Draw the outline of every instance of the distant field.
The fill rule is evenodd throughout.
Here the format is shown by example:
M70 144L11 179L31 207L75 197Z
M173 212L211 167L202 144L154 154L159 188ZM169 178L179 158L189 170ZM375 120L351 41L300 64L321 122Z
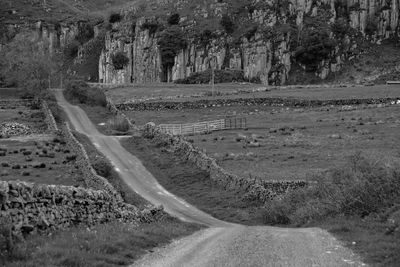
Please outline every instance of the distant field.
M398 145L400 141L400 137L398 133L400 129L400 107L396 107L378 108L341 112L336 109L327 110L317 109L281 110L274 114L263 112L247 116L249 130L239 130L215 132L211 134L187 137L193 141L195 145L203 149L210 155L217 159L221 166L241 176L254 176L270 180L313 179L314 174L322 172L334 166L339 165L347 161L347 157L359 152L380 159L384 158L389 161L400 161ZM246 140L257 143L257 147L246 144ZM188 110L184 113L190 114Z
M333 166L344 163L348 156L353 155L359 151L369 155L394 161L399 160L398 144L400 140L398 133L400 129L400 109L398 105L380 108L376 107L358 106L356 110L343 111L342 107L304 108L288 108L261 106L240 106L218 107L203 109L167 110L157 111L138 111L126 112L137 124L142 125L150 121L160 124L197 122L220 119L231 116L243 117L247 119L248 130L234 130L217 132L207 135L188 137L197 146L206 150L208 154L216 158L221 165L228 170L242 176L254 176L266 179L286 180L299 179L313 180L314 174L322 172ZM382 86L369 87L336 88L336 94L324 88L318 89L297 89L277 90L264 93L276 96L289 96L316 99L344 98L372 98L400 96L400 87ZM239 135L245 136L248 141L257 141L260 147L252 147L246 144L246 140L236 141Z
M312 99L317 99L321 100L332 99L368 98L400 97L400 85L354 86L356 87L320 87L316 88L284 87L268 87L257 84L217 84L214 91L224 94L228 94L239 91L243 91L243 93L229 95L211 96L212 89L210 85L189 85L167 84L153 84L151 85L139 85L131 87L124 87L112 89L107 89L106 94L116 103L122 103L134 100L159 101L194 101L200 99L239 98L269 97L274 98L278 97L287 98ZM191 96L196 94L203 95L201 98ZM253 90L257 91L260 90L260 92L253 92ZM209 96L204 96L206 94Z
M148 84L128 85L119 87L112 89L106 89L106 94L116 103L121 103L133 100L142 99L154 98L156 99L161 98L163 99L172 97L174 98L178 97L182 98L194 95L198 95L207 94L212 95L212 86L210 85L199 84L193 85L188 85L169 83L155 83L153 84ZM266 87L259 84L250 84L228 83L226 84L215 84L215 93L225 93L223 94L234 92L240 90L251 90Z

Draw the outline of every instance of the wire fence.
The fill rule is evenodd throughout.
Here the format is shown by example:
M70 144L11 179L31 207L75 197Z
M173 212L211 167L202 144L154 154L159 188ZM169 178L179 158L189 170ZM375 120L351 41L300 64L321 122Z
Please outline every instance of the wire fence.
M247 128L247 122L246 118L226 118L224 119L196 123L180 124L161 124L157 126L161 132L168 133L174 135L193 135L209 133L215 131L227 130L234 129L243 129Z

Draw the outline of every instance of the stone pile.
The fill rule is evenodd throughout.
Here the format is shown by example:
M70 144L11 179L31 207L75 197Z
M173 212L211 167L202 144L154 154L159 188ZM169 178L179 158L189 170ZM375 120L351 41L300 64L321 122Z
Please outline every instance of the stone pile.
M0 124L0 137L6 138L12 136L17 136L28 135L32 133L31 128L23 124L15 122L4 122Z

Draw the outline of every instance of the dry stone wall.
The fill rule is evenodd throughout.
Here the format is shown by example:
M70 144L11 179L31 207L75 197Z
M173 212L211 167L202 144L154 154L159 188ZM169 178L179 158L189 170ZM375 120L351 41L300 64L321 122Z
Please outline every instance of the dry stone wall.
M149 102L127 103L117 104L116 107L123 111L149 111L172 110L195 109L230 106L238 105L239 106L276 106L299 107L308 107L331 106L359 105L382 104L389 104L398 101L400 98L379 98L351 99L317 100L288 99L286 98L238 98L226 99L220 98L222 99L207 99L191 101L165 101Z
M12 230L14 235L26 234L40 230L55 229L59 229L78 224L93 225L118 220L118 221L135 223L156 221L163 213L161 208L155 208L140 211L137 207L125 203L116 198L105 191L64 186L33 184L32 183L0 181L0 218L6 218L12 225Z
M48 127L48 130L53 132L57 132L58 131L58 127L54 117L51 111L48 106L47 102L44 100L42 100L41 103L41 109L45 116L45 121Z
M62 131L64 138L66 138L66 142L73 152L77 155L77 159L76 163L79 167L82 172L83 172L83 176L85 183L87 187L99 190L104 190L112 196L119 201L122 201L122 197L108 181L103 177L99 176L93 168L91 164L90 160L83 146L75 137L71 131L70 127L68 123L66 123Z
M220 186L227 190L238 190L246 192L246 197L264 202L270 200L291 190L307 186L309 184L304 181L266 181L254 178L243 178L230 173L218 165L215 160L207 155L202 151L180 137L173 136L167 133L163 133L150 125L148 125L143 129L145 137L151 139L155 142L160 143L167 144L168 148L183 159L192 162L201 169L210 173L210 178Z

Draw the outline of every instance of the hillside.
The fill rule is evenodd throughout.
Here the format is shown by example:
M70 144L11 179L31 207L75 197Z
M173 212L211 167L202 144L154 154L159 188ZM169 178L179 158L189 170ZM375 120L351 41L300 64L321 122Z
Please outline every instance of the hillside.
M103 17L107 16L112 12L119 10L125 6L134 4L135 0L2 0L2 4L0 6L0 14L1 22L6 23L24 23L35 22L40 20L50 22L60 22L86 20L93 18Z

